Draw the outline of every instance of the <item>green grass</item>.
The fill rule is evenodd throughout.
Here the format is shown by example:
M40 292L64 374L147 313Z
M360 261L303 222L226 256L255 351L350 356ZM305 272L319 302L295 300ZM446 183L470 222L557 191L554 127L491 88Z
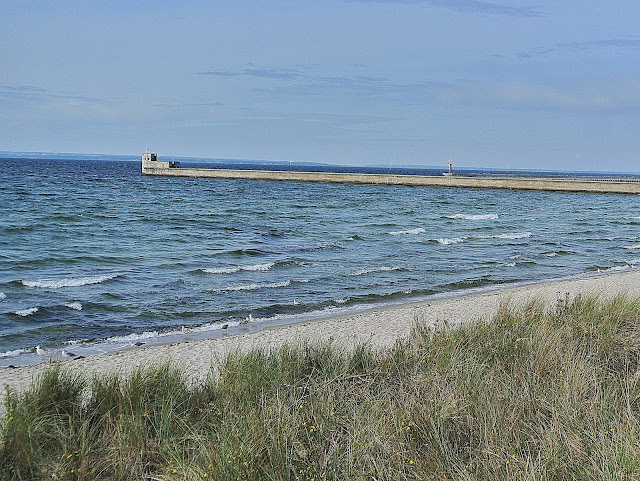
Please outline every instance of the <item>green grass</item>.
M492 480L639 479L640 470L640 300L619 297L608 302L587 296L570 301L565 299L548 309L536 302L515 310L505 305L491 322L467 324L454 329L432 330L418 321L410 338L383 352L363 345L347 352L329 343L314 345L287 345L271 352L258 350L230 355L204 384L192 387L181 370L167 364L126 377L107 376L85 379L55 367L23 394L5 393L6 416L0 429L0 478L22 480L128 480L139 479L304 480L383 479Z

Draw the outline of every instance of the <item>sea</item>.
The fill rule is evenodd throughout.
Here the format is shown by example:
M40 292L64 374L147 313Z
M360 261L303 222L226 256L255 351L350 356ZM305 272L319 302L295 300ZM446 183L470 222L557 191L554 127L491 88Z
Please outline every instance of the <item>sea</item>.
M0 159L0 368L60 359L63 349L83 356L135 347L136 343L154 344L255 331L270 325L285 324L384 306L501 287L629 269L640 265L640 196L278 182L268 181L146 177L141 174L140 161L126 161L114 156L64 158L21 157ZM342 166L271 164L271 168L340 171ZM265 168L263 164L220 161L216 167ZM443 169L393 169L397 173L441 173ZM350 169L365 172L387 171L380 167ZM47 353L40 356L34 351L37 345ZM530 172L525 175L553 175L547 172Z

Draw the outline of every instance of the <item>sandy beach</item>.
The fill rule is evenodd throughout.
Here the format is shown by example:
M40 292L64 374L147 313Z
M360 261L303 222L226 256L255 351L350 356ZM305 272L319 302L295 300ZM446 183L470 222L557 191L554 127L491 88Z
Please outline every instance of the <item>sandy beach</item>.
M189 340L188 335L183 342L137 348L75 360L61 361L61 366L87 375L113 373L127 373L138 367L145 367L169 361L185 367L194 382L204 379L220 359L230 352L255 348L277 348L285 343L331 341L347 347L366 342L380 348L392 346L397 339L407 336L416 320L430 325L446 323L452 326L474 320L488 319L496 313L499 306L505 302L520 305L534 299L542 300L552 307L558 299L582 294L596 295L607 298L622 294L632 297L640 297L640 271L630 270L626 271L574 279L552 281L458 296L385 307L346 315L315 320L286 326L270 327L251 333L201 340ZM19 392L27 388L38 375L51 367L51 363L44 363L40 365L0 369L0 385L8 386Z

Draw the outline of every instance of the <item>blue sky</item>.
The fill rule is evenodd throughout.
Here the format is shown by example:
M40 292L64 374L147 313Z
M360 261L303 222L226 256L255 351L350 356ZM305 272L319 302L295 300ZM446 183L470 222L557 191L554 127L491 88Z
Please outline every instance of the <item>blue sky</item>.
M219 1L62 1L14 0L0 4L0 150L139 154L147 147L164 155L324 162L355 165L389 164L445 165L448 158L460 167L525 168L640 172L640 2L428 0Z

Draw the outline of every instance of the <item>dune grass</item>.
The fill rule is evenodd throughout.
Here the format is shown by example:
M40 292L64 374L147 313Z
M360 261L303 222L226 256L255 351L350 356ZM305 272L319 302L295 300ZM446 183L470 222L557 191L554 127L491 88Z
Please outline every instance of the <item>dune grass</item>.
M504 305L491 322L471 323L452 329L433 330L418 321L410 338L397 343L393 349L379 351L363 345L347 351L328 343L316 345L287 345L269 352L257 350L229 355L205 384L192 386L181 370L167 364L126 377L106 376L86 379L54 367L26 392L18 395L7 389L5 399L6 412L0 432L0 479L89 480L202 480L389 480L420 479L452 480L639 479L640 470L640 300L619 297L606 302L589 296L572 300L564 299L549 308L536 301L516 310Z

